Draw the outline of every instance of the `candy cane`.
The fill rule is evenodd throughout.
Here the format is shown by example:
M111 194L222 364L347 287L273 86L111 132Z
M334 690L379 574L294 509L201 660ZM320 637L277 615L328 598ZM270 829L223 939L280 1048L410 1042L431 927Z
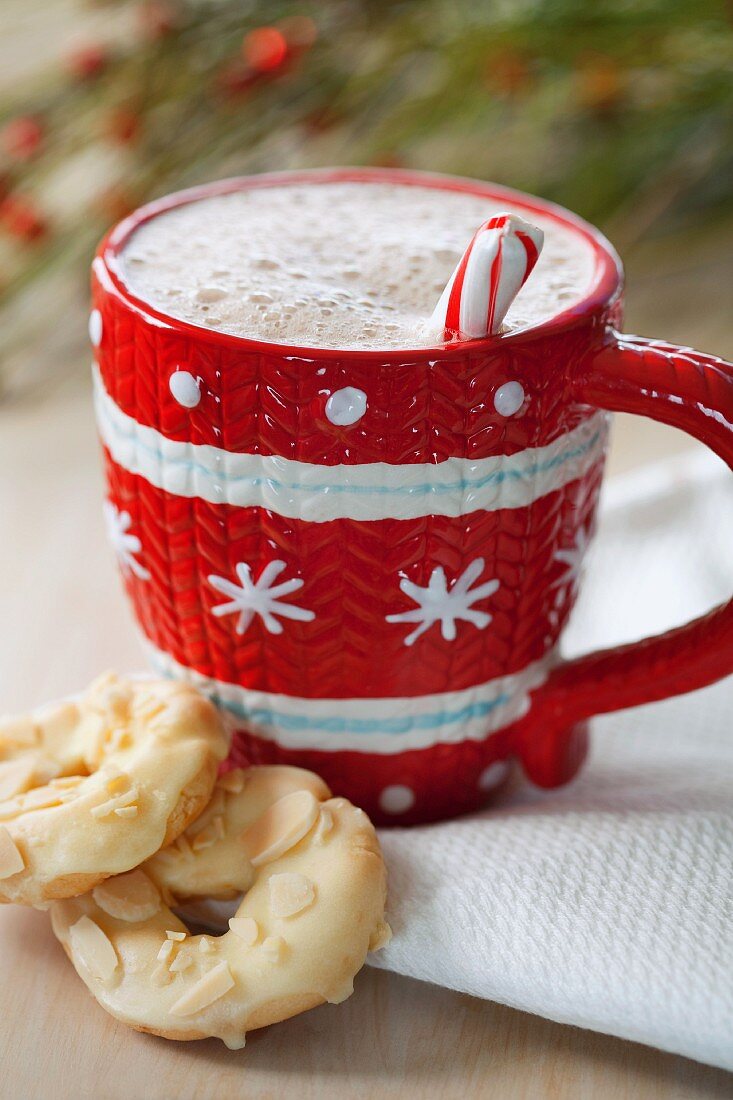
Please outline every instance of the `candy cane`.
M472 239L445 288L429 323L430 331L440 331L443 340L474 339L498 332L509 307L535 266L543 245L544 235L542 231L513 214L503 213L494 216L481 225Z

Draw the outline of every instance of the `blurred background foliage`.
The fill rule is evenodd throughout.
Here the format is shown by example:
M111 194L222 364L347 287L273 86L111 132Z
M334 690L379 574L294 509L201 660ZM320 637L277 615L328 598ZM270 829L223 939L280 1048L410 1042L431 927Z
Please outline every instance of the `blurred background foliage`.
M731 274L726 260L733 237L733 5L717 0L424 0L324 0L314 3L273 0L3 0L0 15L0 399L48 389L85 368L86 271L95 243L109 225L150 197L204 180L244 172L344 163L410 166L497 180L560 201L600 224L637 267L642 293L646 275L654 275L648 294L658 307L640 315L673 325L680 293L690 305L690 319L711 300L723 314L720 280Z

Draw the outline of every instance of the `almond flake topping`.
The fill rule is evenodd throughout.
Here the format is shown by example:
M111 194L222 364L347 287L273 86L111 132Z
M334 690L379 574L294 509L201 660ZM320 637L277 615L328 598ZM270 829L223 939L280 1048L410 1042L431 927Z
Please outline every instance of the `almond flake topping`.
M353 978L348 980L339 987L335 987L333 990L326 994L326 998L329 1004L338 1004L342 1003L354 993Z
M185 858L193 858L193 852L188 839L184 833L182 833L173 844Z
M31 784L35 769L35 761L28 757L6 762L0 762L0 802L9 799L20 793L27 791Z
M201 830L192 840L191 846L195 853L213 846L217 839L217 834L212 822L212 824Z
M300 873L291 873L273 874L268 880L270 907L273 916L284 918L294 916L313 904L315 897L315 889L313 883Z
M107 789L111 796L115 796L127 793L131 787L131 783L129 774L123 771L119 771L115 768L113 773L106 783Z
M186 939L186 932L175 931L171 930L166 930L166 935L169 940L180 942Z
M147 920L159 911L161 902L158 890L146 875L141 870L134 870L108 879L93 889L93 899L104 912L116 919L132 922Z
M123 728L119 728L114 730L110 738L110 747L112 751L120 751L129 748L132 744L132 737L129 731Z
M151 973L151 979L154 985L161 987L167 985L172 981L172 977L168 969L163 962L158 964Z
M124 793L118 795L91 809L91 815L99 820L108 816L119 809L125 808L135 803L138 796L137 787L133 787Z
M156 956L156 959L161 962L167 961L174 949L175 944L173 940L166 939L163 943Z
M323 844L333 828L334 824L333 815L329 809L322 807L320 813L319 819L314 834L314 839L316 843Z
M60 792L48 786L35 788L12 799L0 804L0 820L11 818L28 811L50 808L61 804L63 800Z
M203 935L199 942L199 951L204 954L209 954L212 950L212 944L210 940Z
M22 854L18 849L9 832L5 827L0 826L0 879L8 878L18 873L24 869L25 863Z
M319 803L310 791L300 790L286 795L270 806L244 833L241 838L253 866L257 867L277 859L297 844L309 831L315 822L319 812Z
M377 951L389 943L392 937L392 932L389 924L384 921L380 921L369 940L369 951Z
M234 794L241 793L244 787L245 778L243 773L239 768L226 773L219 778L217 785L223 791Z
M121 818L133 818L137 816L138 812L138 805L132 805L115 809L114 814Z
M136 696L133 702L133 713L138 717L144 721L148 721L157 715L164 708L165 704L153 694L141 694Z
M192 954L188 951L183 950L178 952L169 967L169 972L172 974L183 972L188 969L193 965L194 961Z
M73 949L77 953L88 970L99 980L106 981L111 978L118 965L118 960L116 952L110 940L100 927L85 914L69 929Z
M170 1014L176 1016L189 1016L201 1011L227 993L235 984L226 960L222 960L202 977L174 1003L170 1010Z
M118 718L122 718L126 717L130 703L132 699L132 692L129 685L122 683L116 683L107 688L103 698L103 702L107 709Z
M262 944L262 952L269 961L275 963L279 962L282 958L287 945L283 937L277 936L270 936L265 939Z
M55 789L66 790L76 788L83 782L86 777L73 775L75 776L64 776L51 779L49 785Z
M248 946L253 946L257 941L259 934L259 928L256 920L249 917L235 917L230 918L228 923L231 931Z

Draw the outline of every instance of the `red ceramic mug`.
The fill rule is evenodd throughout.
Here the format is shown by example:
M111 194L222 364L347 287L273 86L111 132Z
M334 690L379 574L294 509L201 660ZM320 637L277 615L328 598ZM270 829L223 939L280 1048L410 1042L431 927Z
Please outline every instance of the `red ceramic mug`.
M641 414L685 430L733 465L733 368L715 357L620 333L622 274L617 255L599 232L569 212L529 196L473 181L389 170L349 169L259 176L209 185L152 203L123 221L103 240L93 266L92 340L96 348L96 406L106 465L108 527L153 667L197 683L224 707L234 726L233 761L294 763L312 768L382 823L412 823L451 816L482 804L516 757L532 782L548 788L569 781L585 758L589 717L699 688L733 671L733 604L661 636L565 662L558 655L559 639L575 598L579 568L593 525L603 466L607 410ZM480 195L527 215L554 219L584 241L596 257L592 285L580 304L530 329L476 341L418 350L344 351L289 347L210 331L162 314L128 292L120 276L118 253L136 226L173 206L237 189L334 180L390 182Z

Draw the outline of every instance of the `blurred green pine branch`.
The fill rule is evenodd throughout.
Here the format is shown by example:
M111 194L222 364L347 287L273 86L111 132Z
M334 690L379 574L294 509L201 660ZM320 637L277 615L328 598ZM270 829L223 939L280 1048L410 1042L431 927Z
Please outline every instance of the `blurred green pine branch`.
M399 0L323 0L319 3L252 0L117 0L108 10L129 15L129 32L93 42L36 72L0 97L0 348L8 377L31 347L38 362L52 358L66 319L80 299L93 246L109 224L151 196L225 174L334 163L398 164L489 178L550 197L611 228L622 245L652 231L666 233L720 216L733 205L733 24L731 7L722 0L619 0L589 4L584 0Z

